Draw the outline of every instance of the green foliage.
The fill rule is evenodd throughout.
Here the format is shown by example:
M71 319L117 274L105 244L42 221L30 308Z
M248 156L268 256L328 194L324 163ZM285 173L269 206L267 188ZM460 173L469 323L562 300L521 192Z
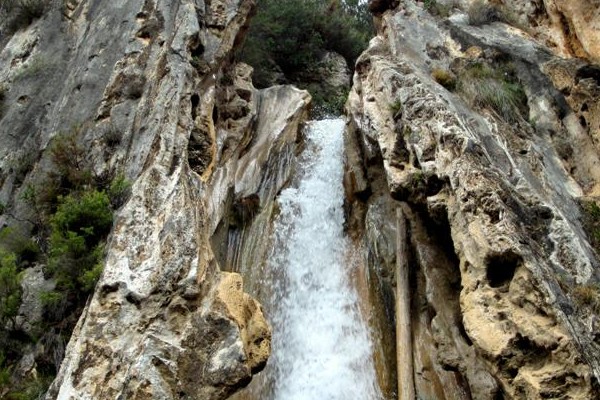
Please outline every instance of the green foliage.
M68 132L58 134L50 144L49 151L54 167L51 173L39 180L29 179L20 194L22 200L28 204L32 212L34 241L30 237L31 230L21 233L19 224L0 230L0 321L0 352L7 354L7 366L0 365L0 382L4 373L9 380L14 364L21 359L25 345L36 340L21 336L16 343L7 329L15 327L16 317L21 301L20 275L19 271L35 261L46 261L45 274L56 282L55 290L43 293L39 296L44 309L43 320L36 329L44 332L40 339L43 351L36 353L36 362L44 367L39 378L29 377L25 378L11 377L7 387L0 391L7 399L36 399L47 390L52 377L44 378L44 373L54 374L62 360L65 342L75 324L89 294L93 289L102 272L106 238L112 227L113 209L123 204L129 196L131 184L121 174L110 180L113 173L106 173L101 177L94 175L80 142L81 127L77 126Z
M0 230L0 251L4 251L9 253L14 254L16 263L21 269L38 260L40 253L40 248L32 239L22 232L17 229L9 227L6 227Z
M97 246L94 251L96 253L95 256L97 258L98 262L90 269L85 270L78 278L78 282L83 291L84 292L88 293L93 290L103 271L103 264L101 261L103 253L103 246Z
M39 400L43 399L54 378L53 376L42 375L38 376L31 376L27 379L21 382L15 387L10 387L9 382L3 383L2 377L4 374L10 379L11 367L2 368L0 365L0 390L5 388L7 390L4 395L3 399L10 400Z
M586 285L576 285L573 290L572 294L577 305L580 307L591 309L596 315L600 315L600 288L598 285L588 284Z
M302 88L309 91L312 96L313 108L312 113L314 118L320 118L330 116L335 116L343 114L346 101L348 96L348 92L342 91L335 93L326 90L321 86L317 84L312 84Z
M63 188L77 190L92 184L93 180L93 175L85 156L85 150L78 144L78 137L81 130L81 126L74 126L68 133L59 133L53 140L50 149L50 153L55 164L57 172L54 177L59 180L60 184Z
M582 219L583 227L593 248L600 254L600 207L594 200L581 200L580 204L582 212Z
M397 115L402 112L402 103L400 99L396 99L391 105L390 103L390 110L395 119L396 117L397 119Z
M105 131L103 137L104 142L109 148L113 149L121 143L122 137L122 132L112 125L110 125Z
M123 174L119 174L114 178L109 187L108 192L109 199L111 204L114 209L120 208L128 199L130 195L131 191L131 182L127 180Z
M83 193L81 196L71 195L60 199L60 203L56 212L51 218L51 224L52 232L50 237L49 268L57 282L59 288L87 294L92 288L100 274L98 266L101 262L103 253L103 240L111 229L113 216L109 198L107 194L94 189Z
M45 314L45 319L48 321L59 321L64 318L68 305L68 294L65 290L61 291L54 290L52 291L42 292L40 295L40 301L43 307Z
M16 319L21 301L22 291L21 284L21 276L17 269L16 259L15 255L4 251L0 251L0 326L7 326L9 323L12 329L16 329Z
M441 3L435 0L424 0L424 8L428 11L433 15L439 16L445 18L449 16L453 7L455 6L454 2L449 2L451 3L445 4Z
M434 68L432 71L432 76L436 82L443 86L447 89L451 91L456 88L456 77L449 71L438 68Z
M324 2L319 0L262 0L258 6L257 14L252 21L245 43L239 55L239 59L255 67L254 82L257 87L265 87L271 85L273 73L279 71L284 75L287 81L294 82L300 81L314 67L325 51L333 51L342 55L351 68L360 53L367 45L373 33L372 21L365 4L354 1L347 1L343 4L337 1Z
M3 389L7 388L10 382L11 372L11 366L6 365L6 357L4 353L5 352L0 351L0 392L4 390Z
M460 71L458 79L458 88L460 93L473 105L477 107L489 109L494 111L503 119L509 123L514 123L523 119L522 115L527 108L527 98L523 88L517 79L511 66L508 64L495 69L488 65L483 63L473 63Z
M20 185L25 179L27 175L33 168L35 164L39 158L39 153L36 148L31 145L25 147L17 152L14 157L9 164L12 171L14 175L15 184Z

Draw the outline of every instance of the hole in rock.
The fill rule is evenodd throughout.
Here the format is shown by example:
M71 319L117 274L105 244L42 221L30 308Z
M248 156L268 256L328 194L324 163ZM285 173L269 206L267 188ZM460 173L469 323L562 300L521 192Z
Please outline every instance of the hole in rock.
M580 116L579 119L580 123L582 127L587 128L587 123L586 119L582 116Z
M503 253L489 255L486 259L487 271L487 279L490 286L496 288L509 284L513 278L517 268L522 262L522 257L512 251L508 251Z
M213 124L216 124L218 120L218 114L219 116L218 109L216 106L214 106L212 112L212 116Z
M191 96L191 106L192 120L196 121L195 120L197 116L197 108L200 102L200 96L199 98L198 94L195 94Z
M198 43L196 46L192 46L190 51L192 58L200 58L203 54L205 50L205 48L202 43Z
M577 81L581 79L592 79L597 83L595 84L600 85L600 67L590 65L586 65L581 68L577 71L576 78Z
M589 108L588 107L587 103L583 103L580 110L581 111L583 112L588 111Z

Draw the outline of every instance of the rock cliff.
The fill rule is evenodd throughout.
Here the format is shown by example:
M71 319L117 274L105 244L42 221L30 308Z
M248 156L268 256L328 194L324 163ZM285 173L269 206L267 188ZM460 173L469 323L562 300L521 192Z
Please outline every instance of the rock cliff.
M41 17L15 29L6 18L0 39L0 79L3 85L0 136L0 200L3 204L2 225L36 232L35 209L22 200L27 188L44 188L49 173L58 167L52 144L62 132L74 132L74 145L95 179L123 174L131 184L129 199L116 211L113 226L105 248L104 269L93 295L88 300L65 351L61 367L46 399L168 399L173 398L222 399L246 383L263 367L269 354L271 332L260 305L243 291L241 276L226 271L218 234L249 217L265 198L276 194L266 183L269 160L276 160L296 142L300 124L305 119L310 99L308 93L285 85L258 91L252 87L250 66L232 64L232 53L242 38L255 5L253 0L171 1L82 1L46 2ZM47 351L39 345L26 356L35 358L22 373L33 382L42 370L37 356ZM40 266L23 283L30 294L29 281L40 287L53 285L38 274ZM35 316L22 307L21 312L32 323ZM41 307L32 299L25 307Z
M597 111L599 82L595 75L600 69L588 61L596 60L597 8L587 9L572 2L509 1L527 20L528 33L500 2L405 2L370 1L372 11L377 12L378 35L358 60L348 107L346 177L348 225L357 245L366 249L371 287L371 302L379 318L372 324L382 350L377 356L384 367L379 380L390 398L396 389L395 364L394 342L389 337L394 328L394 297L396 258L409 258L411 294L397 293L398 301L410 301L414 372L407 380L414 382L416 397L441 399L544 398L590 399L599 397L600 347L597 337L598 262L593 233L584 229L590 213L589 202L597 196L600 169L597 138ZM398 209L408 218L408 251L398 255L396 244ZM536 40L534 36L559 40Z
M252 293L265 299L270 289L263 268L271 243L266 239L278 210L274 198L289 182L304 141L301 131L311 100L309 93L286 85L256 91L251 82L252 68L233 60L256 5L254 0L162 0L128 1L86 0L14 2L0 4L0 218L2 246L20 246L22 303L11 315L1 290L0 344L17 343L25 350L0 355L0 367L16 386L57 372L46 399L226 399L246 384L264 367L270 352L271 329L258 302L245 292L242 276ZM600 216L600 88L599 9L596 1L529 0L459 1L369 0L379 32L357 62L347 109L345 185L347 232L363 256L365 276L357 277L369 316L381 389L386 399L415 397L442 399L591 399L600 397L600 299L598 263ZM46 295L65 283L53 275L51 233L59 223L55 214L72 190L110 192L120 176L128 183L111 202L114 219L99 253L103 270L89 292L58 301ZM344 92L347 70L341 58L330 52L319 70L334 91ZM413 369L408 377L397 361L396 323L407 320ZM408 268L409 291L398 291L401 268ZM60 313L62 321L45 323L48 314ZM0 396L11 394L2 380ZM85 275L70 284L85 286ZM6 270L4 253L0 253L0 268ZM399 380L415 388L398 387ZM26 3L40 8L14 6Z

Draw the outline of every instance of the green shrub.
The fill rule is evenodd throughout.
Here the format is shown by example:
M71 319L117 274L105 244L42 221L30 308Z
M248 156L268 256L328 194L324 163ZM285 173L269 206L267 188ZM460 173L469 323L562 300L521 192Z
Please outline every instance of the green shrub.
M103 137L104 142L109 148L113 149L121 143L122 137L122 132L112 125L110 125L105 131Z
M61 187L68 189L73 189L78 190L85 186L91 185L93 181L93 176L90 166L86 159L86 153L83 147L78 144L78 137L81 131L81 126L74 126L68 133L59 133L53 140L49 151L56 166L55 178L59 180Z
M60 199L60 203L56 212L51 218L51 227L49 259L49 268L57 282L57 287L77 293L88 293L93 287L93 278L99 276L98 264L102 262L103 252L103 240L111 229L113 216L108 195L106 193L95 190L90 190L79 196L71 195Z
M0 251L4 251L15 255L15 260L17 264L21 269L38 260L41 252L39 246L29 237L18 229L9 227L0 229Z
M447 89L451 91L456 88L456 78L451 72L438 68L434 68L432 71L432 76L436 82L443 86Z
M31 145L30 146L26 146L15 154L9 165L14 175L15 184L19 185L24 182L25 178L32 170L39 158L39 151Z
M17 269L16 255L0 250L0 323L2 327L10 325L12 329L16 329L16 319L21 302L22 291L21 284L21 276Z
M588 237L589 242L596 251L596 252L600 253L600 207L594 200L580 200L580 205L582 213L582 225Z
M312 111L312 117L316 119L323 118L330 116L335 116L343 114L346 101L349 93L345 91L340 91L336 93L319 88L320 85L313 84L301 88L311 91L313 108Z
M11 367L0 367L0 389L3 393L3 399L8 400L39 400L43 399L55 376L50 376L43 374L32 376L30 375L26 380L19 382L14 388L10 383ZM6 382L4 382L3 377L6 377Z
M108 191L108 195L110 199L110 202L113 208L116 209L120 208L128 199L131 193L131 182L127 180L123 174L119 174L116 178L113 179L109 187Z
M259 88L269 86L274 72L281 72L289 82L298 82L311 72L324 52L333 51L342 55L352 70L356 59L367 45L374 32L371 16L365 3L354 0L343 2L325 2L318 0L262 0L258 3L256 16L252 20L245 42L238 55L239 59L254 67L254 83Z
M467 12L469 20L469 24L476 26L479 26L491 23L497 21L503 21L503 17L501 12L498 7L490 4L483 0L477 0L472 3L468 9Z
M403 108L401 99L397 99L392 103L391 103L389 107L394 119L398 119L401 116Z
M588 285L577 285L573 290L573 294L575 301L578 306L587 308L591 309L594 313L600 315L600 288L596 285L586 284Z
M6 357L3 351L0 351L0 391L4 391L5 387L6 389L10 383L10 381L12 370L11 366L6 365Z
M46 321L58 321L62 320L65 316L68 306L67 292L63 290L64 291L58 291L54 290L52 291L42 292L40 295L40 301L43 307L45 316L44 317Z
M503 66L495 69L488 65L483 63L474 63L461 70L459 74L457 87L462 95L474 106L489 109L494 111L503 119L509 123L514 123L522 119L522 114L527 108L527 98L523 88L514 75L510 65Z
M103 254L104 249L101 245L95 248L96 256L97 260L100 260L90 269L86 269L78 278L78 282L83 291L88 293L93 291L93 290L103 271L103 263L101 262Z
M38 54L20 68L16 74L15 79L21 80L31 78L38 78L54 68L54 64L47 58L40 54Z

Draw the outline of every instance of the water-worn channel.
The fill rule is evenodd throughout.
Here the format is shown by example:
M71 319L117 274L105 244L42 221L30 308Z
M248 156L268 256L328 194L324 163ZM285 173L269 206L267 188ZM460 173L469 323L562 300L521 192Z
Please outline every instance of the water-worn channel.
M351 276L356 265L343 230L344 217L343 212L344 191L342 182L343 168L343 136L344 122L341 118L310 122L305 132L306 148L301 156L297 173L290 186L282 191L277 200L279 211L274 223L271 252L265 265L270 282L262 283L272 285L268 299L260 299L273 329L272 354L266 368L241 398L284 400L344 400L351 399L372 400L381 398L373 362L373 351L368 328L359 306L359 298Z

